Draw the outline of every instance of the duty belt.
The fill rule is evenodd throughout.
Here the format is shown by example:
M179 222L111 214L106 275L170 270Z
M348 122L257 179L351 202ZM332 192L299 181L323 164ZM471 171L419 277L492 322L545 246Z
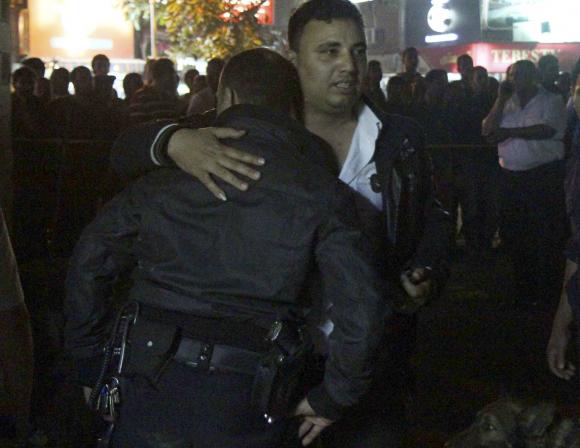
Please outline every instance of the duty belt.
M222 370L251 375L255 375L259 364L265 354L226 345L208 343L183 337L176 352L173 359L179 363L198 370L205 371Z

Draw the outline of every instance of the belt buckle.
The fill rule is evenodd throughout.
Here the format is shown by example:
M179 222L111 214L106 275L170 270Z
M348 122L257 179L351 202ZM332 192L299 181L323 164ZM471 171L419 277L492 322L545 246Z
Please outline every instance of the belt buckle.
M204 370L210 370L210 363L212 356L213 348L212 344L203 343L201 346L197 362L199 369Z
M213 351L213 345L208 343L201 343L200 346L199 352L195 360L187 361L184 364L189 367L193 368L197 370L213 370L210 365L211 360Z

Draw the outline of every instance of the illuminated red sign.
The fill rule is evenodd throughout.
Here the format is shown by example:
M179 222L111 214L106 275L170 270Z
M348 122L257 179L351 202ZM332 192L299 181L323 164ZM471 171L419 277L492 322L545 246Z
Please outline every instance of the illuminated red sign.
M472 44L441 47L420 48L420 53L431 68L443 68L451 72L457 72L456 61L461 54L468 54L472 56L475 65L481 65L493 73L504 73L511 64L522 59L530 60L536 64L543 55L553 54L558 58L562 70L570 70L580 55L580 44L554 43L555 44L541 43L485 43L480 42Z
M259 0L229 0L229 2L233 7L234 10L238 12L244 12L250 8L262 3L257 12L256 16L259 23L269 25L273 24L274 4L274 0L267 0L263 2Z

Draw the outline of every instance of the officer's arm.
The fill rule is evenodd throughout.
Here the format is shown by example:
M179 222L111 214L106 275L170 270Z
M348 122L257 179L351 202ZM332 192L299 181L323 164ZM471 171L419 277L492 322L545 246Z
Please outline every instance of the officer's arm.
M138 209L135 205L131 187L123 192L106 205L96 219L84 230L70 260L66 283L66 290L64 308L66 321L65 326L65 348L72 358L77 361L77 372L89 385L96 372L102 352L103 345L107 338L107 328L108 318L112 311L110 303L113 285L119 274L133 267L132 251L139 223Z
M354 206L352 192L342 184L337 184L341 194L335 196L327 221L322 227L319 236L316 257L321 274L325 302L331 302L330 317L334 327L329 337L328 348L328 356L323 384L312 390L307 397L310 404L319 416L335 420L348 408L356 403L367 390L370 385L375 352L384 329L385 318L389 311L385 298L386 290L379 277L372 255L374 251L360 229L352 213Z

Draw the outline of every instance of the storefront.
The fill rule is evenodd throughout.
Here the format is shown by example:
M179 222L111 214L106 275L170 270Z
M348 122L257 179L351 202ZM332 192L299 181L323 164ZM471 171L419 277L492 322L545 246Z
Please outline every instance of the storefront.
M407 45L417 47L421 55L431 68L443 68L452 72L456 71L456 60L459 55L467 53L473 57L475 65L481 65L487 68L490 73L503 74L509 65L520 59L526 59L536 62L545 54L553 54L557 56L562 70L569 70L580 57L580 29L575 22L580 15L580 1L576 0L407 0L406 37Z

